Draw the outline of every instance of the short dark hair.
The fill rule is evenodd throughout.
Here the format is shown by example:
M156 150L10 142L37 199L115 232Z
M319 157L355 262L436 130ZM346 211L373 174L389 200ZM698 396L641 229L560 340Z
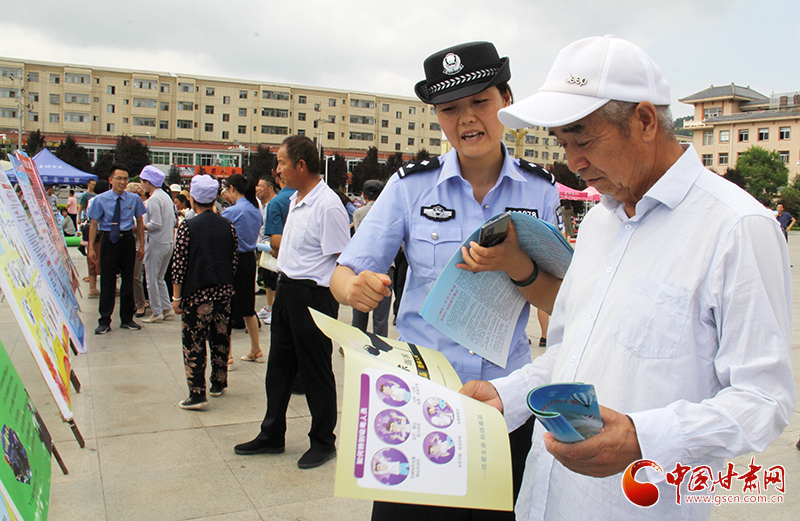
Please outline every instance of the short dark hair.
M125 171L130 177L130 169L125 163L119 162L116 162L112 163L109 169L109 176L111 176L115 170L120 170Z
M287 137L281 144L286 148L286 154L294 166L302 159L306 164L307 170L312 174L318 174L320 166L318 150L312 140L305 136L295 135Z
M95 189L95 194L98 195L110 189L110 184L108 180L106 179L101 178L96 182Z
M276 193L280 191L280 186L277 180L271 175L265 175L258 180L263 181L269 186L272 187L274 192L276 192Z
M191 206L190 205L188 198L183 194L181 193L177 193L173 198L178 200L187 207Z

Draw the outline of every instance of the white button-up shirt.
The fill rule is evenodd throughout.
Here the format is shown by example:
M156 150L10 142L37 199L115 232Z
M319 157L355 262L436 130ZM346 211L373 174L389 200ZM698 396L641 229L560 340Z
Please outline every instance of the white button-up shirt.
M792 296L787 245L772 214L736 186L704 168L691 146L637 204L635 217L628 218L621 203L604 195L602 204L591 210L582 224L575 255L557 298L547 337L552 347L541 357L510 376L493 382L502 398L509 429L517 428L530 414L524 400L529 389L550 382L582 382L595 384L599 403L633 418L643 458L657 461L668 474L677 464L710 466L716 475L726 459L752 451L762 451L785 429L796 401L790 354ZM647 510L629 503L621 491L621 474L602 479L581 476L566 469L544 449L542 425L537 424L516 509L518 520L707 519L712 505L677 505L675 487L660 479L658 503Z

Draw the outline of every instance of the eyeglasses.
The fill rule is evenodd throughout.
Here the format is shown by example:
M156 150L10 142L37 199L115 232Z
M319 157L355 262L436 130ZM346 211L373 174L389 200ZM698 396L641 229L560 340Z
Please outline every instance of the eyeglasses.
M112 179L119 181L128 182L129 180L129 178L128 177L124 177L114 176Z

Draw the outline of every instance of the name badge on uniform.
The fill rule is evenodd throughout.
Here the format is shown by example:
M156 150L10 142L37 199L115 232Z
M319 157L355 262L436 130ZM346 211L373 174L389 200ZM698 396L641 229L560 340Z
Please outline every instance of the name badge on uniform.
M506 207L504 211L511 212L516 212L531 216L539 219L538 209L522 208L516 208Z
M421 215L430 220L441 222L454 219L456 212L454 209L448 209L440 204L421 208Z

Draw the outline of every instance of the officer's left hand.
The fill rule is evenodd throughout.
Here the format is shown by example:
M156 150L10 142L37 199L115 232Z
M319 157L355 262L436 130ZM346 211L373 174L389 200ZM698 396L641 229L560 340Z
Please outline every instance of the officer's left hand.
M144 248L143 246L139 248L136 253L137 258L139 261L143 260L145 252Z
M600 433L584 441L573 443L563 443L558 441L549 433L544 434L545 448L565 467L576 473L596 477L607 477L624 471L632 462L643 459L634 424L629 417L611 409L600 406L601 415L604 425Z
M456 265L458 268L473 272L494 271L505 271L513 280L524 280L531 276L532 270L532 263L519 245L518 238L513 221L509 222L508 236L500 243L491 247L484 247L473 241L470 244L469 249L462 247L462 255L465 261Z

